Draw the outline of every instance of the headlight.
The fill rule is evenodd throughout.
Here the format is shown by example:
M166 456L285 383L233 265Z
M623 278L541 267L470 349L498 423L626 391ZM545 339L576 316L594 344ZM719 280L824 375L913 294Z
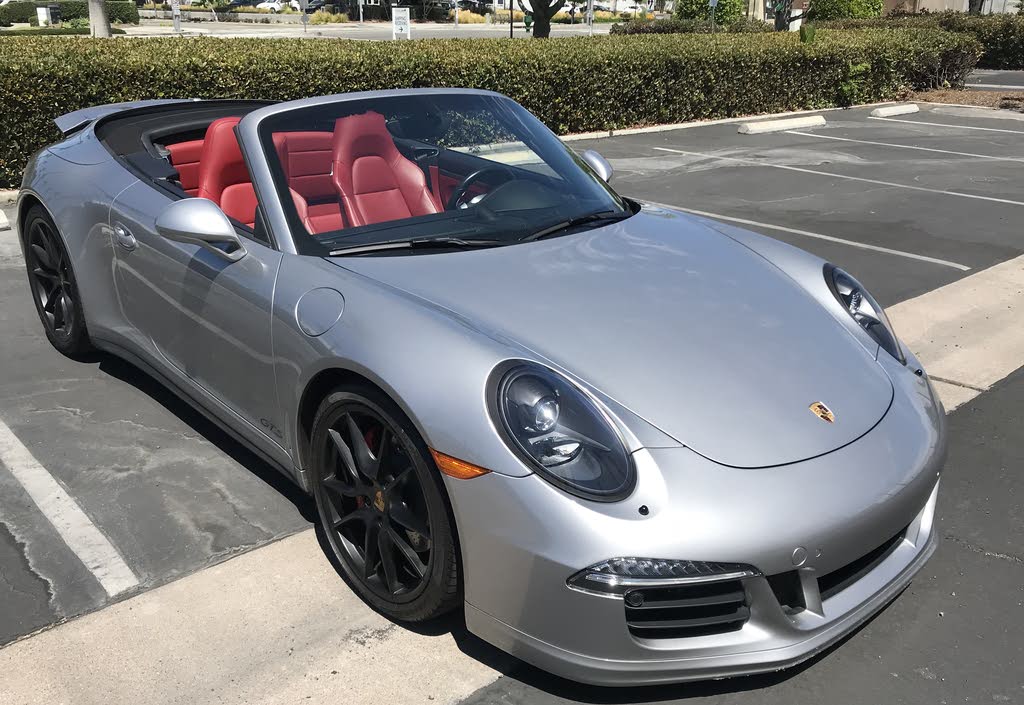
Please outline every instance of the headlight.
M541 476L567 492L595 501L617 501L629 495L634 488L636 477L634 465L622 439L610 420L591 399L565 378L539 365L523 363L506 371L495 389L497 423L511 449Z
M839 302L853 318L885 351L902 364L905 364L905 357L890 323L883 309L864 287L854 278L844 271L832 265L826 265L824 271L826 282Z

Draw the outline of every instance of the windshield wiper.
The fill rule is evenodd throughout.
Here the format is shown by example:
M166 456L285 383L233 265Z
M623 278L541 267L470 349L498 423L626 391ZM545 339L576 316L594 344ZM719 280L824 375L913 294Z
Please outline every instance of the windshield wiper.
M538 240L579 225L601 221L616 221L624 219L633 214L629 211L617 211L607 210L568 219L539 230L519 240L521 242L526 242Z
M427 238L414 238L348 246L329 251L331 256L342 256L353 255L398 249L429 248L466 249L482 247L493 247L508 244L504 241L491 239L465 239L453 237L429 237Z

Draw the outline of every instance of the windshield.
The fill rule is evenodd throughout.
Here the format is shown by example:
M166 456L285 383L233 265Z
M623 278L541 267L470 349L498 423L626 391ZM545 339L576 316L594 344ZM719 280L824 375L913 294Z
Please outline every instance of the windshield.
M489 94L451 92L411 94L349 100L296 109L265 118L258 129L299 252L314 254L379 252L373 245L405 241L500 245L554 235L584 224L629 215L627 204L574 153L530 113L510 99ZM379 253L401 254L408 251L388 247Z

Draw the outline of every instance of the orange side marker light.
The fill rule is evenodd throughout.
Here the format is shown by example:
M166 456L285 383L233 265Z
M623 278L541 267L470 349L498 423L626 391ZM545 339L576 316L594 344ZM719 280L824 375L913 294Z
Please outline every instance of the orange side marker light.
M430 449L432 455L437 466L442 473L457 479L471 479L489 473L489 470L434 450Z

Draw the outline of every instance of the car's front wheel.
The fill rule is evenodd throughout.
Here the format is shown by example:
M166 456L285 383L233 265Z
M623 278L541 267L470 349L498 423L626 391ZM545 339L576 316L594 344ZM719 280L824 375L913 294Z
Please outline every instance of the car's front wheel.
M72 358L79 357L92 351L77 283L69 256L54 222L45 209L38 204L28 210L21 228L26 266L34 302L45 333L52 345L60 352Z
M381 612L397 620L420 621L441 615L459 605L459 572L453 530L443 486L425 443L400 408L383 393L368 385L338 387L323 400L315 416L311 440L314 465L313 486L320 524L337 566L361 597Z

